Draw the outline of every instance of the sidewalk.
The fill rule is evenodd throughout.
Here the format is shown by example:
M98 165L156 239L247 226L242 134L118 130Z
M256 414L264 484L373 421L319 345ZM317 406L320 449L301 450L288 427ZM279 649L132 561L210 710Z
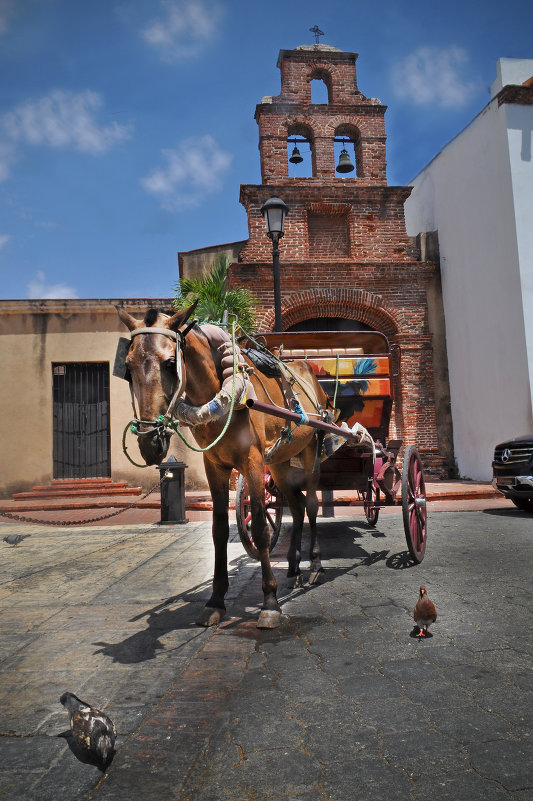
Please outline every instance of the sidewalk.
M160 495L157 489L146 498L115 495L89 497L85 498L43 499L27 501L0 500L0 522L9 520L1 512L46 522L59 522L89 525L111 525L158 522L160 518ZM511 504L487 482L454 481L426 481L427 500L438 509L459 508L457 503L449 503L460 501L460 508L475 510L483 507L486 500L507 506ZM186 492L187 519L192 522L212 520L212 506L209 492ZM335 517L363 513L356 492L335 491L336 504ZM230 493L230 509L235 509L235 491ZM113 515L102 520L98 518L109 514ZM388 513L390 509L384 508L382 513Z

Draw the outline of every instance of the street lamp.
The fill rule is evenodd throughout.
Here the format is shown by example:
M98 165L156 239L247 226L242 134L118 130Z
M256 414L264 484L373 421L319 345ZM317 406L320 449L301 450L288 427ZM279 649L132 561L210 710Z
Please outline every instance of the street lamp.
M274 296L275 322L274 331L282 331L281 314L281 294L280 279L279 250L278 246L279 240L284 234L284 222L289 209L285 203L277 196L273 196L265 202L261 209L261 213L264 217L267 234L272 240L273 248L272 252L273 260Z

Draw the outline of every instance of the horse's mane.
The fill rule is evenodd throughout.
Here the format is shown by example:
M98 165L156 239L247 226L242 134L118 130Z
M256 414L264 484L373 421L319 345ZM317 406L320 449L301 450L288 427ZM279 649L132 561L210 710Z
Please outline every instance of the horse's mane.
M153 326L156 322L159 314L163 314L169 317L173 315L176 311L168 311L161 308L156 308L152 307L145 312L144 319L144 323L146 327ZM204 331L202 329L198 324L193 325L193 329L197 334L201 334L205 338L207 338Z
M196 333L201 335L204 339L209 339L207 338L206 334L200 325L196 323L193 327L192 330Z
M144 322L147 327L154 325L156 321L159 314L168 314L163 309L159 308L151 308L144 314Z

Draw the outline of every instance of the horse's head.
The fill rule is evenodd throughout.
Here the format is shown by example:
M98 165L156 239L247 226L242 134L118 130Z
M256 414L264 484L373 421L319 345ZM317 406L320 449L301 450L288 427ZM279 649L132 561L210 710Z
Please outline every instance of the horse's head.
M171 316L155 309L150 309L141 320L135 318L121 307L116 307L121 320L130 331L131 343L126 360L126 365L130 373L133 393L137 404L139 417L138 434L139 448L144 461L149 465L161 463L167 453L170 440L170 433L158 419L161 415L165 415L173 398L178 390L184 391L185 383L185 369L181 339L180 328L193 312L196 304Z

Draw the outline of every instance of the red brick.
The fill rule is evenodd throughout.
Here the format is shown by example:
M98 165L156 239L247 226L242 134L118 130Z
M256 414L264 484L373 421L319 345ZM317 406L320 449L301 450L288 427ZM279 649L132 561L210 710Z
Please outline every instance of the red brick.
M260 208L271 195L281 196L289 208L284 237L280 242L282 317L284 329L313 316L354 318L386 334L390 342L401 349L401 366L394 385L395 401L391 422L390 435L418 445L427 468L435 475L444 474L444 460L439 454L434 404L432 343L428 328L427 289L437 266L413 259L412 244L405 230L404 204L412 188L386 186L385 107L378 100L366 98L358 89L356 71L357 54L326 50L319 47L280 52L281 92L277 97L268 98L256 107L255 117L258 124L262 185L241 185L240 199L248 215L249 239L230 271L230 283L250 288L257 298L262 330L272 329L274 321L271 243L266 236ZM287 137L303 135L311 141L313 178L294 178L288 176ZM349 136L354 142L357 170L342 179L335 172L334 137ZM328 87L329 104L311 104L311 79L322 78Z

